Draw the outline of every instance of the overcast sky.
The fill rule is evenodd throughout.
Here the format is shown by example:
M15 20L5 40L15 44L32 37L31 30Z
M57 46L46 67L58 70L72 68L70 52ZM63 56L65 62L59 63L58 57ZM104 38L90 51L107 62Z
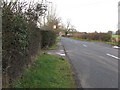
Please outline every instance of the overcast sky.
M56 8L58 17L61 17L62 20L65 24L68 20L71 21L71 24L74 25L77 30L83 32L92 32L96 31L101 32L99 31L103 32L107 32L109 30L116 31L118 27L118 3L120 0L46 0L49 1L53 2L53 4ZM39 0L35 0L33 1L37 1Z
M99 31L104 32L108 32L106 31L111 30L115 31L117 30L118 20L118 1L120 1L120 0L48 0L51 1L56 5L57 9L58 16L61 17L64 23L68 21L66 20L70 20L73 25L75 26L78 31L85 32L92 32L96 31L101 32Z

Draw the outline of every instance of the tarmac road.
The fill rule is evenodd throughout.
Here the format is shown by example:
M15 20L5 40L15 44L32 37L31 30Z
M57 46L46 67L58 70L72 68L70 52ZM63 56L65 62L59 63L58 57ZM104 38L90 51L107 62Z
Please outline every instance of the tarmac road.
M61 37L62 43L68 56L69 57L72 64L75 69L75 71L77 74L78 80L80 81L82 88L118 88L118 60L120 60L120 58L118 58L118 50L110 47L103 46L90 42L74 40L72 39Z

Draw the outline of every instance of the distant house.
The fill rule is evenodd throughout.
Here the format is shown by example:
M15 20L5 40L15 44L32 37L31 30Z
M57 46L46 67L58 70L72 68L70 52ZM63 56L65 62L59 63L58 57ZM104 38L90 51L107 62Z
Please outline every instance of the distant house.
M65 36L65 32L61 31L60 33L59 31L59 36Z

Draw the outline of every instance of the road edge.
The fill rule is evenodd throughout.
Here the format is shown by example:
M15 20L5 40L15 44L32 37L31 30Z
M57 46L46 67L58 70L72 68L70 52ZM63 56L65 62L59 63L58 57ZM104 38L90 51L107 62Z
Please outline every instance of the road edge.
M61 39L62 46L65 53L66 57L71 65L71 68L74 73L75 85L76 83L77 88L82 88L82 86L78 77L78 72L77 74L75 67L74 69L73 63L72 63L70 58L69 57L63 44L62 40Z

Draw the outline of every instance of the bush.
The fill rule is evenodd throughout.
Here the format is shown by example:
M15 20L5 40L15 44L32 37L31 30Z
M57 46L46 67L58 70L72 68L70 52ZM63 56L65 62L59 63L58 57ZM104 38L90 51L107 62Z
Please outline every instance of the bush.
M22 10L22 4L16 2L12 2L6 3L8 2L3 2L3 7L2 5L3 10L2 17L2 54L2 59L3 81L3 87L9 87L15 79L22 75L22 73L25 67L32 63L32 58L30 57L34 57L41 49L42 48L40 47L45 48L52 46L55 42L56 38L56 33L53 31L45 30L47 31L39 30L41 29L37 28L36 19L36 14L35 16L33 12L33 15L28 12L30 11L23 13ZM34 9L33 10L34 12Z
M101 41L111 41L111 37L112 37L110 34L106 33L100 33L99 37Z
M44 48L42 49L50 47L55 44L56 40L56 36L57 37L55 32L50 30L41 30L42 42L41 48Z
M29 29L30 33L28 41L29 41L29 47L28 48L29 56L34 56L38 53L41 48L41 30L36 27L35 27L34 23L30 22L32 23L29 23Z
M36 25L34 20L33 22L33 19L29 18L29 21L26 15L22 12L21 13L22 7L16 2L12 2L6 3L8 2L3 2L3 6L2 21L2 61L3 79L3 87L9 87L9 86L15 78L19 77L26 66L32 62L31 57L35 56L40 48L41 41L41 37L40 30L39 31Z
M111 35L107 33L89 33L85 34L81 34L75 35L73 36L79 38L83 39L92 40L105 41L110 41L111 39Z
M5 4L4 4L3 8L2 23L2 36L3 34L2 39L3 48L2 52L3 54L2 61L3 75L9 77L8 83L12 81L12 79L13 79L20 75L21 72L24 66L27 63L28 59L27 61L28 49L28 41L29 31L27 27L27 22L24 17L20 14L16 12L15 12L11 9L14 4L16 3L9 3L9 5ZM5 84L4 79L6 78L3 78L3 84Z

